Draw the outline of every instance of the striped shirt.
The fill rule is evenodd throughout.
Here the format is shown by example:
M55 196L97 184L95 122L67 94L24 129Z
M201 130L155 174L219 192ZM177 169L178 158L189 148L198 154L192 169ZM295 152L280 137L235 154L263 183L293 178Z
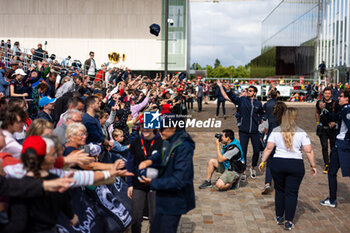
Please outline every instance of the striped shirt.
M76 182L71 186L75 187L93 185L94 181L94 172L92 171L76 171L75 169L73 178L74 178ZM27 171L23 168L23 164L19 163L18 164L5 166L4 168L3 168L7 178L15 178L19 179L25 176ZM70 173L73 170L64 170L56 168L48 170L50 173L55 174L60 177L63 177Z

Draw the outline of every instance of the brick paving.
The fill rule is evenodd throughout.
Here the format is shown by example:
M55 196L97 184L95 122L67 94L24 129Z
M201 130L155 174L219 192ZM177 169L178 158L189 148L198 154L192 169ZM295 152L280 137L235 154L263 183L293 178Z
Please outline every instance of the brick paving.
M274 192L269 195L261 195L261 190L264 185L264 173L259 173L255 180L248 178L246 183L243 183L238 190L231 190L223 192L217 191L213 188L209 188L201 190L197 187L204 181L206 174L206 168L208 160L216 157L216 149L214 137L215 132L220 132L220 130L211 129L206 131L190 133L196 143L196 147L194 155L194 181L196 201L196 208L182 217L178 231L179 233L192 232L283 232L283 226L277 226L273 219L275 215L274 208ZM318 202L328 196L328 186L327 175L322 173L323 162L320 143L318 138L315 134L314 104L291 104L299 108L299 115L298 122L299 126L307 131L312 142L317 164L318 174L313 178L309 169L309 163L304 155L305 161L306 173L299 191L299 197L296 215L294 220L295 224L294 232L325 232L329 233L338 232L350 232L350 227L347 223L350 216L350 187L349 180L338 174L338 208L323 207ZM233 115L232 105L227 105L228 109L227 121L222 118L218 119L223 121L222 129L226 128L230 128L234 130L238 139L237 129ZM209 105L204 105L204 112L199 115L194 112L192 117L197 117L203 119L210 117L215 117L215 106L211 104ZM248 166L251 162L252 148L249 144L248 153ZM143 232L147 232L148 221L143 224ZM215 181L219 174L215 173L211 180Z

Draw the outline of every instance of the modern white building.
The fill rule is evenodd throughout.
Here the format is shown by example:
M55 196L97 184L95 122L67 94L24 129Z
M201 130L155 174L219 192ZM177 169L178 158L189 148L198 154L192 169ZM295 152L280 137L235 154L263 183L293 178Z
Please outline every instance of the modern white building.
M0 38L4 40L11 39L12 43L19 40L21 47L26 49L35 48L39 42L43 44L44 49L60 58L64 58L69 55L74 59L78 59L83 63L89 56L90 51L95 51L95 59L98 65L108 62L108 53L115 52L125 56L125 61L120 61L117 66L124 65L133 70L147 70L160 71L164 69L164 46L165 0L40 0L0 0ZM169 17L174 22L169 25L169 36L168 69L175 71L186 71L189 63L188 42L189 35L188 24L189 0L169 0ZM159 24L162 32L157 36L150 34L149 26L154 23Z

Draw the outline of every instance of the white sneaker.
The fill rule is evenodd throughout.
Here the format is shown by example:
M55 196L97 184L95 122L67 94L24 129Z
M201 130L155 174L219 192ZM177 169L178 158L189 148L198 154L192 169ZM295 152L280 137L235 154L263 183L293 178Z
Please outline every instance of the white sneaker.
M253 179L256 179L256 173L255 169L251 168L249 169L250 173L250 177Z
M329 198L325 198L327 199L320 201L320 204L323 206L331 207L335 208L337 206L337 202L336 200L332 202L331 202Z

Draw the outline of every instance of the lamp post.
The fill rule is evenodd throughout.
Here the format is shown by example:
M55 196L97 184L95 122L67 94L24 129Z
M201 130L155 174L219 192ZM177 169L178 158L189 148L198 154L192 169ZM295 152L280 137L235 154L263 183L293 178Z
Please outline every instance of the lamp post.
M164 60L164 74L165 78L167 78L168 70L168 26L169 8L169 0L165 0L165 39Z

